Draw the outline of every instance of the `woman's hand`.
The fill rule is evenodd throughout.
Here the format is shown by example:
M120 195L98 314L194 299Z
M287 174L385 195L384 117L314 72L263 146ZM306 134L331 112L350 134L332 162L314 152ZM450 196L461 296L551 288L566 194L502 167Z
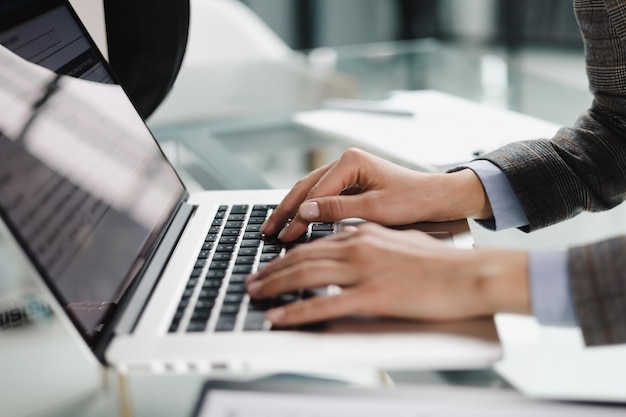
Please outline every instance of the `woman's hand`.
M399 225L422 221L443 221L469 217L484 218L491 216L491 210L480 181L473 171L467 169L450 174L435 174L413 171L356 149L349 149L337 160L310 173L296 184L262 227L261 231L267 235L279 234L280 240L291 241L301 236L310 221L336 221L347 218L356 217L385 225Z
M498 250L461 250L453 248L419 231L396 231L372 224L365 224L331 237L298 246L257 273L249 276L247 282L250 295L254 298L264 298L303 288L316 288L334 284L342 288L340 295L320 296L268 311L267 318L278 326L300 324L358 314L437 321L462 319L490 315L502 311L530 313L527 277L527 253L522 251Z

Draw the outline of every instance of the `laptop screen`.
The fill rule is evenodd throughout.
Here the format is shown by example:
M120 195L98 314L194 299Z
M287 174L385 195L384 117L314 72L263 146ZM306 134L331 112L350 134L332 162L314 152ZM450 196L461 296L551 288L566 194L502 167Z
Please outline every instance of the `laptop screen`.
M0 1L0 159L0 214L88 342L94 343L98 333L141 268L159 236L185 194L182 184L120 86L115 83L107 65L64 1Z

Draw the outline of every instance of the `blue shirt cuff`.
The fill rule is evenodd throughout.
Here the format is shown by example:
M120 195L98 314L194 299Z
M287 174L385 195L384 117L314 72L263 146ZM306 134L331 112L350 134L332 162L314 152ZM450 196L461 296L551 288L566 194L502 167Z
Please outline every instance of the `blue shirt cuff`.
M493 219L477 220L482 226L492 230L501 230L524 226L528 224L528 220L521 205L508 180L504 174L500 169L490 162L485 160L476 160L462 166L474 171L481 181L492 209L493 215Z
M577 326L577 320L573 303L573 299L567 269L567 250L538 250L530 252L529 261L529 272L531 303L534 315L541 324L555 326Z

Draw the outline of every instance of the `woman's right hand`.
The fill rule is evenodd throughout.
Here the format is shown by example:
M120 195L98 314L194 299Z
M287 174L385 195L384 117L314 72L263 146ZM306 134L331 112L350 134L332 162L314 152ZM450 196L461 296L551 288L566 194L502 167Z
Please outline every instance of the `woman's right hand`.
M267 235L278 235L282 241L292 241L304 232L311 221L330 222L355 217L385 225L400 225L423 221L443 221L471 217L486 218L491 216L491 210L480 181L473 171L467 169L447 174L424 173L405 168L357 149L349 149L337 160L315 170L299 181L295 185L268 219L260 231Z

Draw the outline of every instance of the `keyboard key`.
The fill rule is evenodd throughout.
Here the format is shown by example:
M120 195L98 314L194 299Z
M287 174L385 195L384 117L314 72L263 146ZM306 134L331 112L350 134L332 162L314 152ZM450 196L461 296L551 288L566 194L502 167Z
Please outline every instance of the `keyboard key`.
M236 323L236 317L230 316L220 316L216 325L215 330L218 331L233 331Z
M264 262L265 263L270 262L275 259L279 257L279 254L275 253L265 253L261 255L260 262Z
M238 237L236 236L222 236L219 241L220 246L221 245L226 244L236 244L238 240Z
M201 267L197 268L194 268L191 274L192 279L193 278L196 278L200 276L202 276L201 275L203 268Z
M252 239L259 240L262 238L262 234L259 232L245 232L243 236L243 239Z
M184 309L180 309L176 311L174 316L173 321L177 321L181 320L184 314Z
M331 223L323 223L319 224L312 224L311 229L313 231L333 231L334 229L334 225Z
M270 253L275 254L279 254L282 250L282 246L278 245L269 245L265 244L262 250L263 255L264 254Z
M206 235L205 242L215 242L217 239L218 234L216 233L210 233Z
M244 214L232 214L228 217L227 221L243 221L246 219L246 215Z
M253 206L253 211L260 210L265 210L274 209L278 206L275 205L259 204Z
M248 224L246 227L245 231L248 232L259 232L261 227L261 224Z
M248 274L252 272L252 265L235 265L232 272L236 274Z
M230 260L232 256L232 254L228 252L216 252L213 257L213 260Z
M259 271L263 269L269 265L271 263L269 262L260 262L257 267L258 272Z
M211 300L215 300L219 293L219 291L213 288L207 288L203 287L200 292L198 298L207 301Z
M240 248L239 253L238 251L238 256L252 256L256 255L257 251L258 251L257 247L251 247L247 248Z
M236 316L240 310L240 305L238 304L226 304L224 305L223 305L220 311L220 317L225 316Z
M202 247L202 250L205 250L210 251L214 246L214 242L212 242L208 241L210 242L205 242Z
M168 330L169 333L173 333L177 331L179 326L180 321L173 321L170 326Z
M241 229L236 228L232 228L230 229L226 229L223 231L222 236L231 236L238 237L241 233Z
M207 261L206 259L201 259L197 260L194 266L195 269L203 268L206 265Z
M221 226L223 222L223 219L217 218L213 220L212 225L213 226Z
M242 240L241 247L256 247L260 246L260 240L256 240L244 239L246 240Z
M265 218L263 217L252 217L248 220L248 224L262 224L265 222Z
M243 294L247 293L247 288L245 284L241 283L233 283L231 282L227 288L227 294Z
M244 331L254 331L263 330L265 321L264 313L261 311L249 311L245 318L244 325Z
M245 294L234 293L232 294L226 294L224 298L224 304L240 304L243 299L244 295Z
M283 242L279 240L276 236L264 236L263 240L266 246L267 245L275 245L282 246L283 244Z
M250 265L254 264L256 257L254 256L238 256L235 261L235 265Z
M209 234L216 234L220 232L221 228L220 226L212 226L209 230Z
M230 283L244 283L247 276L247 274L233 274L230 279Z
M215 303L215 301L213 300L198 300L195 306L195 309L209 309L214 307Z
M221 269L217 270L209 270L206 275L207 279L223 279L225 276L225 270Z
M191 317L191 321L194 322L198 322L202 321L207 322L210 317L211 311L212 310L204 309L200 309L198 310L194 310Z
M253 311L261 311L263 312L267 310L272 307L272 300L270 299L260 299L262 300L254 299L250 299L250 303L248 305L248 314Z
M247 205L234 205L231 210L231 214L246 214L248 211L249 206Z
M227 229L237 228L238 229L243 227L243 221L230 221L230 220L226 222L225 227Z
M188 332L200 332L205 330L206 328L207 322L203 320L201 321L191 321L187 329Z
M313 240L314 240L328 236L332 234L332 232L326 231L312 231L311 234L310 239Z
M207 259L209 257L210 253L209 251L204 250L200 252L198 256L199 259Z
M219 244L216 248L216 252L232 252L234 249L234 244Z
M229 261L215 260L211 262L209 269L212 270L224 270L228 268L230 262Z
M203 283L202 288L213 288L213 289L217 288L219 289L221 287L223 280L222 278L217 278L209 279L207 278Z

